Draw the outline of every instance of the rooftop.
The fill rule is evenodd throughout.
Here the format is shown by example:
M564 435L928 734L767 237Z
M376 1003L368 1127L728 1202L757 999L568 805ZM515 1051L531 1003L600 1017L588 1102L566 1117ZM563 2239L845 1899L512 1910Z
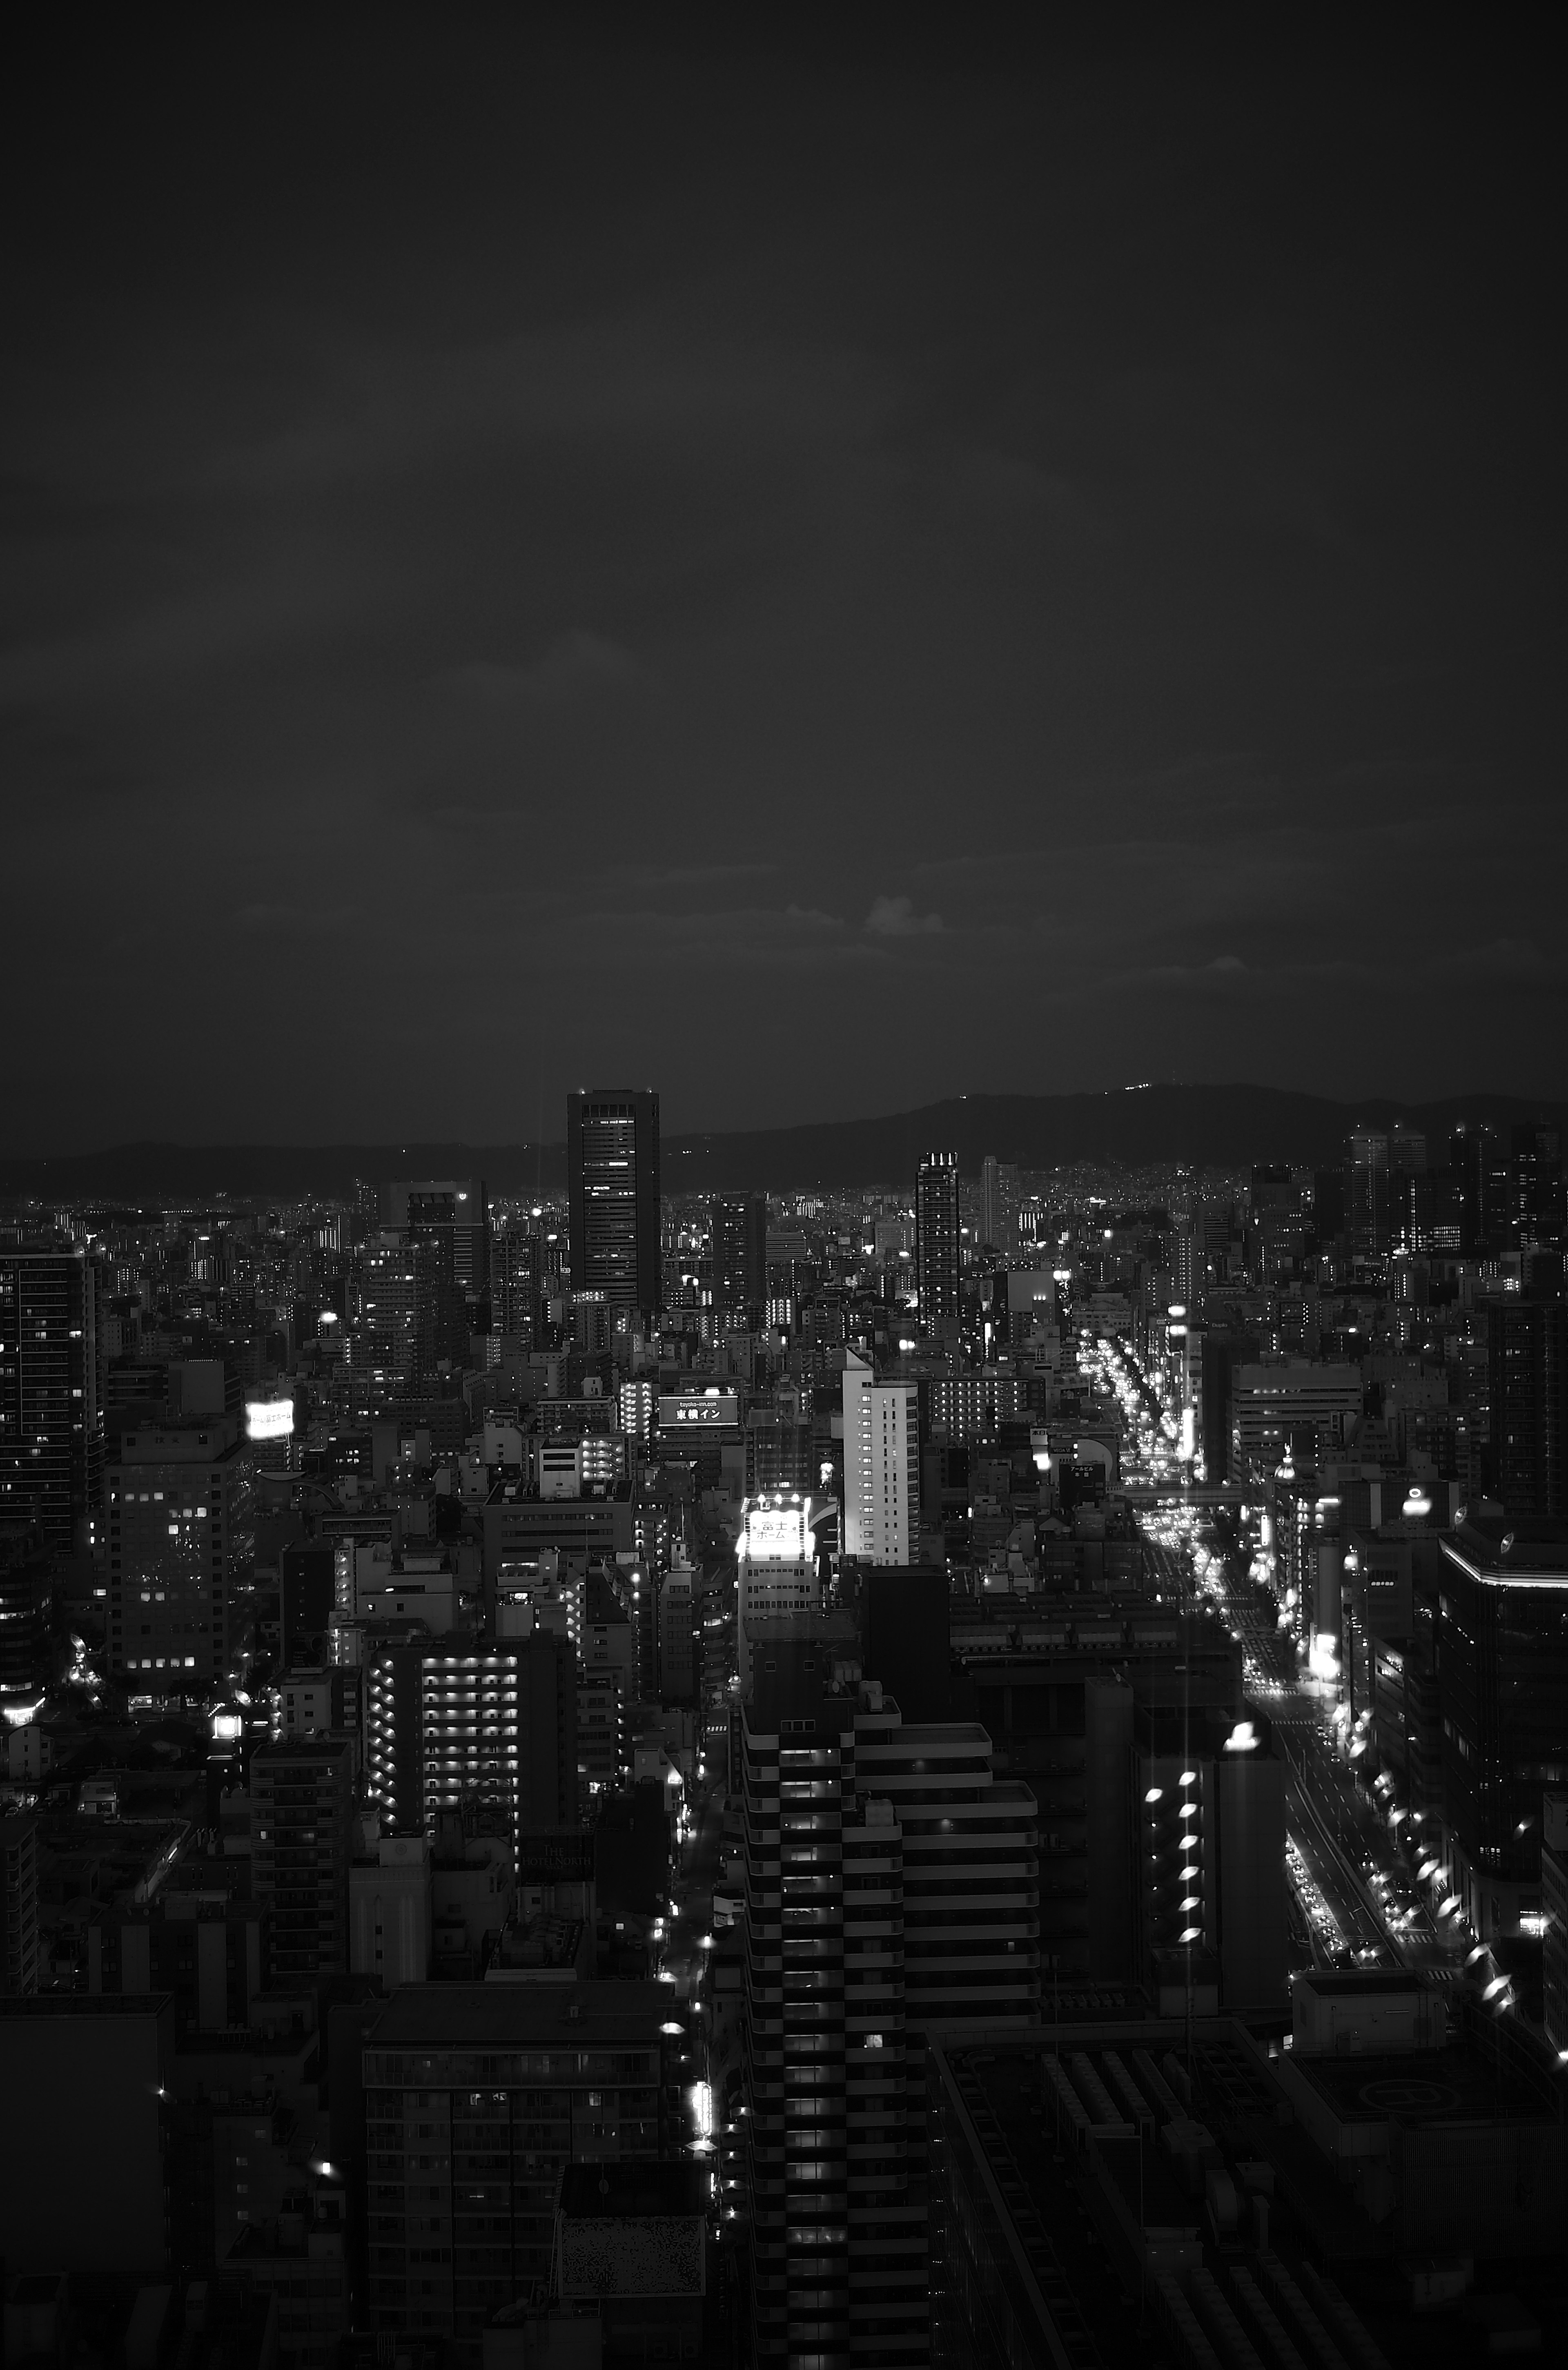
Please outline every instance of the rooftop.
M1443 2049L1383 2056L1359 2055L1347 2058L1292 2054L1291 2067L1324 2097L1340 2124L1397 2123L1407 2129L1434 2124L1551 2120L1539 2094L1519 2079L1507 2062L1460 2041Z
M541 2042L647 2043L671 2014L669 1988L655 1982L579 1981L569 1985L413 1985L396 1991L366 2043L372 2048L508 2048L536 2046Z
M559 2205L566 2215L582 2219L703 2216L707 2212L709 2175L704 2166L675 2162L652 2164L605 2162L570 2165L563 2174Z

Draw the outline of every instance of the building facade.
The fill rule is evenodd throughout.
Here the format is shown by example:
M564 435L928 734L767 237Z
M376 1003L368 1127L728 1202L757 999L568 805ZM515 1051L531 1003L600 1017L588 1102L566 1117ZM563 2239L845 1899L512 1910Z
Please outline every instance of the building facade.
M888 1801L864 1798L858 1779L854 1698L830 1691L831 1656L802 1620L795 1637L770 1643L742 1715L742 1770L746 1855L745 2082L754 2362L759 2368L796 2361L916 2366L928 2360L925 2178L918 2079L905 2023L903 1835Z
M391 1832L434 1835L440 1812L473 1805L500 1813L511 1833L576 1824L578 1813L577 1654L567 1636L537 1634L493 1642L463 1635L382 1642L366 1654L364 1672L363 1764L367 1793Z
M847 1354L843 1381L845 1501L844 1509L845 1556L877 1564L908 1565L918 1548L920 1474L918 1386L913 1382L879 1382L870 1366L852 1352Z
M349 1890L353 1809L353 1754L346 1739L317 1738L259 1745L252 1755L250 1773L253 1897L266 1917L269 1980L275 1988L349 1968Z
M568 1158L571 1273L575 1292L602 1292L610 1308L655 1312L662 1304L660 1099L651 1089L600 1088L576 1091L568 1097Z
M237 1586L248 1577L254 1559L251 1460L233 1419L214 1419L190 1425L149 1427L123 1432L107 1477L109 1666L113 1674L136 1692L200 1694L226 1679L229 1664L229 1627Z
M375 2331L444 2345L463 2370L481 2363L483 2330L499 2308L550 2279L559 2176L572 2164L656 2160L676 2145L663 2116L668 2046L669 1993L654 1983L426 1985L399 1990L373 2031L362 2054L367 2165L368 2314Z
M94 1551L101 1513L102 1437L97 1326L97 1271L82 1249L0 1249L0 1509L37 1514L52 1552L66 1554Z
M961 1243L957 1154L934 1152L922 1156L917 1175L916 1203L917 1224L916 1262L919 1317L924 1330L940 1335L957 1329L961 1317Z

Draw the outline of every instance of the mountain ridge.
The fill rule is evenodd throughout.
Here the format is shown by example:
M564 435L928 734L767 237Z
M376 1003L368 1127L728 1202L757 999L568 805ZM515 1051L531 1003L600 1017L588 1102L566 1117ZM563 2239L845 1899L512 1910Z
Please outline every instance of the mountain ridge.
M910 1111L767 1130L689 1131L663 1139L663 1188L666 1192L912 1184L920 1154L931 1149L955 1150L962 1172L974 1174L986 1153L1023 1167L1192 1165L1228 1170L1270 1161L1332 1166L1351 1130L1407 1124L1440 1142L1460 1120L1505 1128L1527 1121L1568 1125L1568 1102L1473 1093L1416 1102L1384 1096L1352 1101L1245 1084L1238 1086L1152 1086L1072 1095L974 1095L951 1098ZM343 1198L357 1179L477 1174L496 1195L559 1194L566 1183L565 1143L476 1145L434 1140L394 1145L201 1146L149 1141L47 1159L0 1159L0 1195L9 1199L180 1201L212 1197Z

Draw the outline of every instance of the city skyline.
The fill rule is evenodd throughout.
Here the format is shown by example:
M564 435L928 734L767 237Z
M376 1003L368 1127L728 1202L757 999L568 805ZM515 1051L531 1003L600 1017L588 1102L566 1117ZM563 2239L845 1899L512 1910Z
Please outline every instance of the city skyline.
M386 9L54 17L13 51L0 159L0 2352L10 2370L1447 2370L1568 2330L1568 803L1562 795L1561 80L1531 25L958 17Z

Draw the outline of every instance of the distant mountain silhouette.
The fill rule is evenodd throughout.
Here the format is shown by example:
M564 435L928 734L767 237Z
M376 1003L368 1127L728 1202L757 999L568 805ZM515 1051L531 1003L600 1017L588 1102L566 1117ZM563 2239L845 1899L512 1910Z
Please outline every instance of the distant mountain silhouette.
M1146 1166L1167 1162L1233 1170L1260 1161L1327 1167L1341 1158L1345 1135L1355 1128L1388 1129L1397 1121L1425 1132L1438 1162L1450 1129L1462 1119L1505 1129L1528 1119L1564 1127L1568 1104L1481 1094L1415 1105L1384 1098L1351 1103L1262 1086L1159 1086L1099 1094L961 1097L906 1113L780 1129L665 1136L663 1159L666 1192L912 1184L918 1160L928 1149L957 1151L961 1170L974 1174L986 1153L1032 1169L1088 1163ZM268 1196L281 1201L350 1194L354 1179L478 1175L495 1195L560 1194L566 1183L565 1145L425 1144L209 1147L148 1142L55 1159L0 1161L0 1195L46 1200L106 1199L133 1203Z

